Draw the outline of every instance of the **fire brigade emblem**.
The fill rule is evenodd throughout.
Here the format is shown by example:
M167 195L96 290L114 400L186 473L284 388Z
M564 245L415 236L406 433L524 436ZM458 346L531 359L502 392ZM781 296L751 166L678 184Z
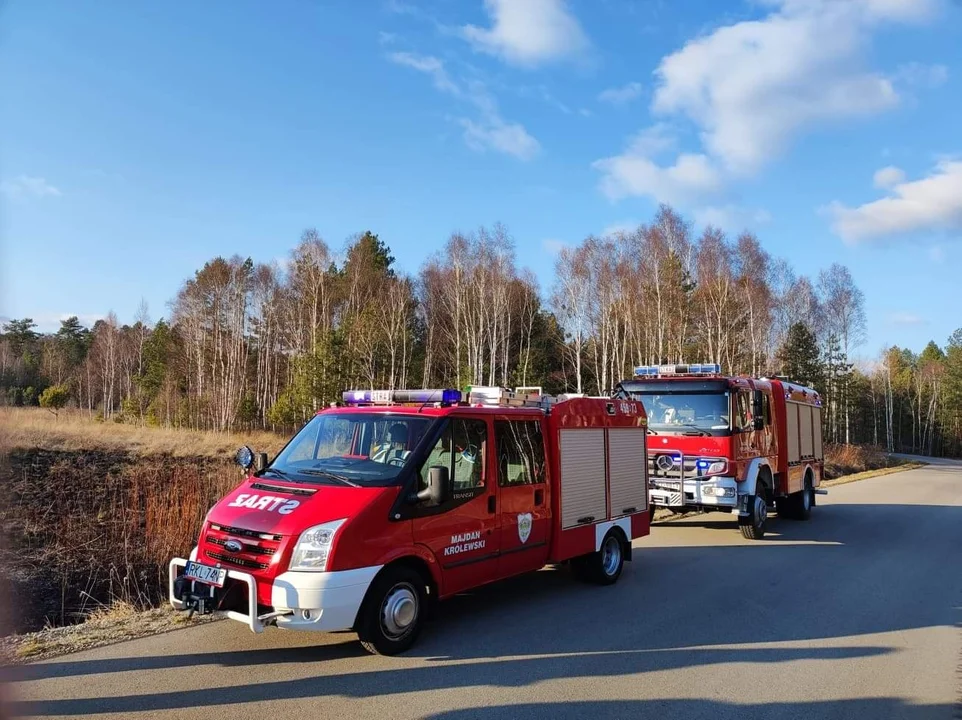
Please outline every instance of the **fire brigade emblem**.
M532 527L532 513L525 513L517 515L518 523L518 528L519 538L522 544L525 544L530 535Z

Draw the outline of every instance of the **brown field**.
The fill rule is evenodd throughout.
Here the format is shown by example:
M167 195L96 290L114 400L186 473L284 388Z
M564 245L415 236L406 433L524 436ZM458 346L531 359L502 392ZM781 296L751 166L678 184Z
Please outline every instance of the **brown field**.
M0 407L0 454L15 448L35 448L60 451L82 451L91 449L118 450L141 455L171 455L175 457L193 457L230 458L242 444L272 455L281 449L288 438L282 435L261 431L222 433L148 427L92 419L86 412L64 410L56 417L48 411L38 408L20 408Z
M167 564L172 556L187 554L193 545L204 516L213 503L241 480L242 470L232 461L235 450L243 444L272 455L282 447L287 438L265 432L222 434L160 429L96 422L79 413L54 415L42 410L0 408L0 514L0 582L15 602L4 602L0 608L0 623L7 632L21 632L82 621L117 601L139 609L154 607L164 600Z

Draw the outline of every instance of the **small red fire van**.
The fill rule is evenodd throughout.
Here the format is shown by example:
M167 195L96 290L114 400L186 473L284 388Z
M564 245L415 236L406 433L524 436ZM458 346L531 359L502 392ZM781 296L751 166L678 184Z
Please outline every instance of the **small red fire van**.
M401 653L415 642L427 614L436 602L471 588L554 564L569 564L577 577L604 585L616 582L632 552L632 541L649 533L646 417L642 404L632 400L548 396L493 387L473 387L466 389L344 392L343 405L320 410L269 464L265 455L241 447L237 460L249 473L241 484L209 510L189 558L173 558L169 568L170 603L179 610L203 613L223 612L259 633L266 627L320 631L354 630L367 650L381 654Z

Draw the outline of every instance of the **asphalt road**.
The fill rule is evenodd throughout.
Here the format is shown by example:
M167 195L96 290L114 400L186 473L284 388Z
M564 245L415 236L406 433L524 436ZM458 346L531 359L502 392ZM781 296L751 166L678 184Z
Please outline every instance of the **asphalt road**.
M546 570L449 601L408 656L382 659L363 653L350 633L315 636L272 631L257 637L236 622L220 622L26 666L14 688L16 710L35 717L214 718L277 720L284 718L585 718L792 718L951 719L962 715L962 465L947 463L832 488L808 523L771 519L771 534L762 542L743 541L731 516L711 515L656 524L650 537L636 541L636 557L613 588L578 585L564 571Z

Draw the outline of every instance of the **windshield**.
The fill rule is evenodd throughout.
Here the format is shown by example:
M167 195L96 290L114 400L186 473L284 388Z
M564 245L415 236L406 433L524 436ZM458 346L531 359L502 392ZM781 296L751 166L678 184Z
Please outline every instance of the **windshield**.
M324 484L367 485L385 485L393 482L408 463L412 453L433 421L433 418L381 413L362 414L358 413L324 413L316 416L307 423L264 472L268 475L273 474L297 481Z
M730 427L730 401L728 393L675 393L665 394L639 393L634 396L642 401L648 418L650 429L681 432L690 431L702 431L717 435L721 431L728 431Z

